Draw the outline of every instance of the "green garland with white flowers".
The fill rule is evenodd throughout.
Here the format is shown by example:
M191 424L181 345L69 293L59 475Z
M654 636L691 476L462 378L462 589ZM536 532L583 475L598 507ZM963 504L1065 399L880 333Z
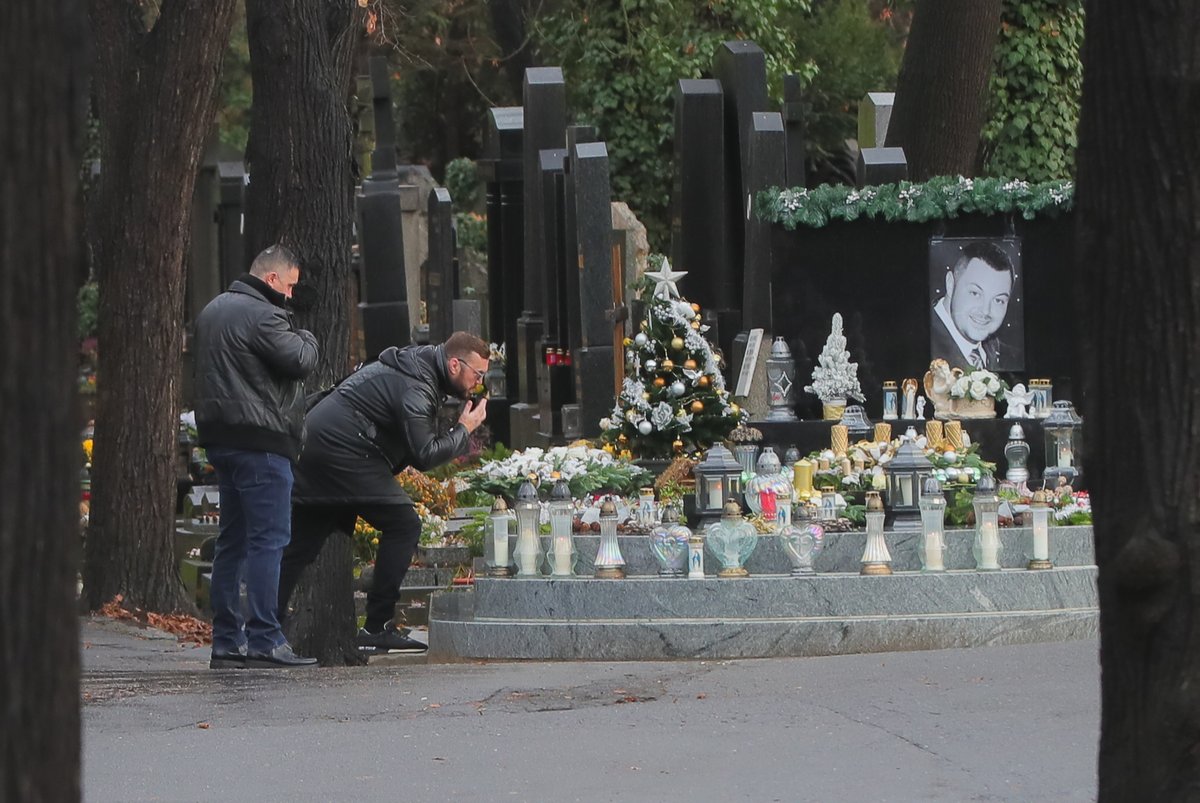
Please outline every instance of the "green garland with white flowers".
M1074 183L1069 180L1057 180L1033 184L1019 179L997 178L971 178L940 176L923 183L903 182L859 188L843 185L824 185L811 189L802 188L780 189L774 187L759 193L755 201L755 212L761 220L781 224L786 230L794 230L797 226L822 227L833 221L853 221L859 219L878 219L890 222L922 222L956 217L963 214L1019 214L1027 220L1040 214L1051 216L1070 210L1074 200Z

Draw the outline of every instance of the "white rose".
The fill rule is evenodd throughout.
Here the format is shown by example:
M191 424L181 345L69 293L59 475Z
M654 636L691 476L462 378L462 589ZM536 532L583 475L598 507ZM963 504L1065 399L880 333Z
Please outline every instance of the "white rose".
M999 380L995 377L993 377L987 381L987 386L989 393L994 394L998 392L1000 388Z
M975 381L971 383L969 391L971 397L976 400L982 400L987 394L987 385L983 382Z

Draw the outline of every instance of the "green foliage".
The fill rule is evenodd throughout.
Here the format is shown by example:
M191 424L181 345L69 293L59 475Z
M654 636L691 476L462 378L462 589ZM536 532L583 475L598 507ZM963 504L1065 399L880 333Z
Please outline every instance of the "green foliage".
M843 185L823 185L810 190L802 188L785 189L772 188L759 194L755 201L755 212L761 219L781 224L790 231L801 225L817 228L836 220L852 221L861 218L872 218L895 222L919 222L956 217L961 214L974 213L987 215L1018 213L1028 220L1039 214L1053 215L1073 208L1074 184L1066 179L1033 184L1018 179L996 178L969 179L943 176L921 183L903 182L857 189Z
M461 211L478 211L481 200L481 186L475 162L465 157L459 157L448 162L445 169L444 185L449 192L455 209Z
M810 157L820 158L842 152L844 139L856 137L858 106L866 92L894 90L902 52L900 36L888 26L872 17L868 5L861 0L831 0L817 6L812 13L798 18L792 27L796 33L796 54L799 61L813 63L817 69L804 93L806 146Z
M556 0L533 22L542 64L562 64L568 88L568 104L582 123L592 123L608 146L613 197L627 201L647 227L651 248L661 250L666 246L672 176L673 93L679 79L701 77L709 72L719 43L732 39L752 39L765 51L770 85L776 102L781 98L782 75L795 72L809 78L814 69L798 60L794 35L782 24L786 16L809 10L809 0L657 0Z
M239 152L244 152L248 138L252 97L251 69L244 6L239 2L229 42L226 48L218 89L220 99L216 121L221 142L234 148Z
M1082 79L1081 49L1084 30L1083 0L1004 0L1002 27L995 55L995 70L990 86L992 114L982 133L986 173L993 175L1020 175L1037 182L1073 176Z
M958 488L948 502L946 510L946 523L956 526L966 526L973 515L974 485L967 485Z
M77 310L78 314L77 327L78 336L81 340L95 336L97 331L99 294L98 284L94 282L87 282L80 288L77 298Z
M461 526L457 534L461 541L470 548L471 555L475 557L482 557L484 553L484 535L487 530L488 518L488 511L478 511L473 513L470 521Z

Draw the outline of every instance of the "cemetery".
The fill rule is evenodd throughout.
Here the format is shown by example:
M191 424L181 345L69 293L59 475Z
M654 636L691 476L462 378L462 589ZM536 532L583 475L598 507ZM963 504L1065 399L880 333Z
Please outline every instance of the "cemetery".
M409 469L398 478L418 503L424 534L404 595L409 625L426 626L433 660L726 658L818 655L1076 639L1098 631L1096 572L1075 385L1078 356L1072 332L1072 185L1066 181L946 177L910 183L903 149L882 147L893 95L871 92L861 103L856 185L804 186L804 107L794 75L779 109L768 99L765 54L753 41L735 40L718 47L708 79L679 78L674 88L670 253L649 254L644 227L614 193L605 132L573 123L563 69L531 66L524 74L522 105L490 108L478 172L486 197L486 270L469 270L460 250L452 196L423 166L398 164L392 94L382 58L370 63L375 142L370 171L358 189L352 332L360 361L392 345L439 342L460 329L493 343L485 384L489 437L464 460L426 476ZM240 225L246 176L239 156L210 151L196 188L197 220L188 284L190 318L239 273L246 262ZM218 513L215 481L186 419L181 425L177 546L181 578L202 609ZM361 571L369 576L377 535L361 520L351 538ZM966 300L997 284L988 311Z

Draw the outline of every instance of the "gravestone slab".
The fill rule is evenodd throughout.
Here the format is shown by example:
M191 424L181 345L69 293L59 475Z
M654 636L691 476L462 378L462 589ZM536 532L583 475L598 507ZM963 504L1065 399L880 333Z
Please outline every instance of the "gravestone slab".
M391 87L391 71L386 57L382 55L373 55L369 61L369 67L374 121L375 147L371 157L372 176L380 179L397 177L396 126L393 114Z
M752 115L751 128L748 134L748 158L744 183L744 239L743 328L764 328L768 334L773 330L771 307L771 224L758 218L752 211L753 199L758 193L771 187L783 186L785 182L785 166L786 140L783 117L777 112L757 112Z
M536 315L542 315L543 289L545 256L543 252L542 209L539 154L542 150L565 148L566 107L565 84L561 67L539 67L526 69L523 88L524 130L524 181L526 190L525 203L525 240L526 244L523 308Z
M895 99L895 92L868 92L860 102L858 118L858 142L860 148L874 148L883 147L886 142L886 135Z
M892 183L907 180L908 176L907 164L903 149L898 146L861 149L857 161L857 182L859 187Z
M365 350L368 358L374 358L387 347L406 345L410 343L412 334L408 321L408 301L395 301L397 302L359 303L359 312L362 325Z
M789 74L784 76L784 98L782 106L782 115L785 127L786 149L785 169L786 173L785 183L789 187L806 187L806 152L805 137L806 133L805 112L801 83L799 75Z
M453 331L452 302L454 295L454 241L452 200L447 188L437 187L429 194L428 203L429 237L429 256L425 263L425 301L430 343L443 343Z
M453 299L452 304L452 331L464 331L479 337L484 338L482 319L482 306L480 301L475 299Z
M564 159L563 211L564 223L564 284L562 296L564 300L563 319L565 325L560 327L559 337L565 348L573 352L582 345L581 321L579 286L578 245L574 182L569 159ZM596 141L597 135L595 126L574 125L568 127L566 133L568 154L577 144Z

